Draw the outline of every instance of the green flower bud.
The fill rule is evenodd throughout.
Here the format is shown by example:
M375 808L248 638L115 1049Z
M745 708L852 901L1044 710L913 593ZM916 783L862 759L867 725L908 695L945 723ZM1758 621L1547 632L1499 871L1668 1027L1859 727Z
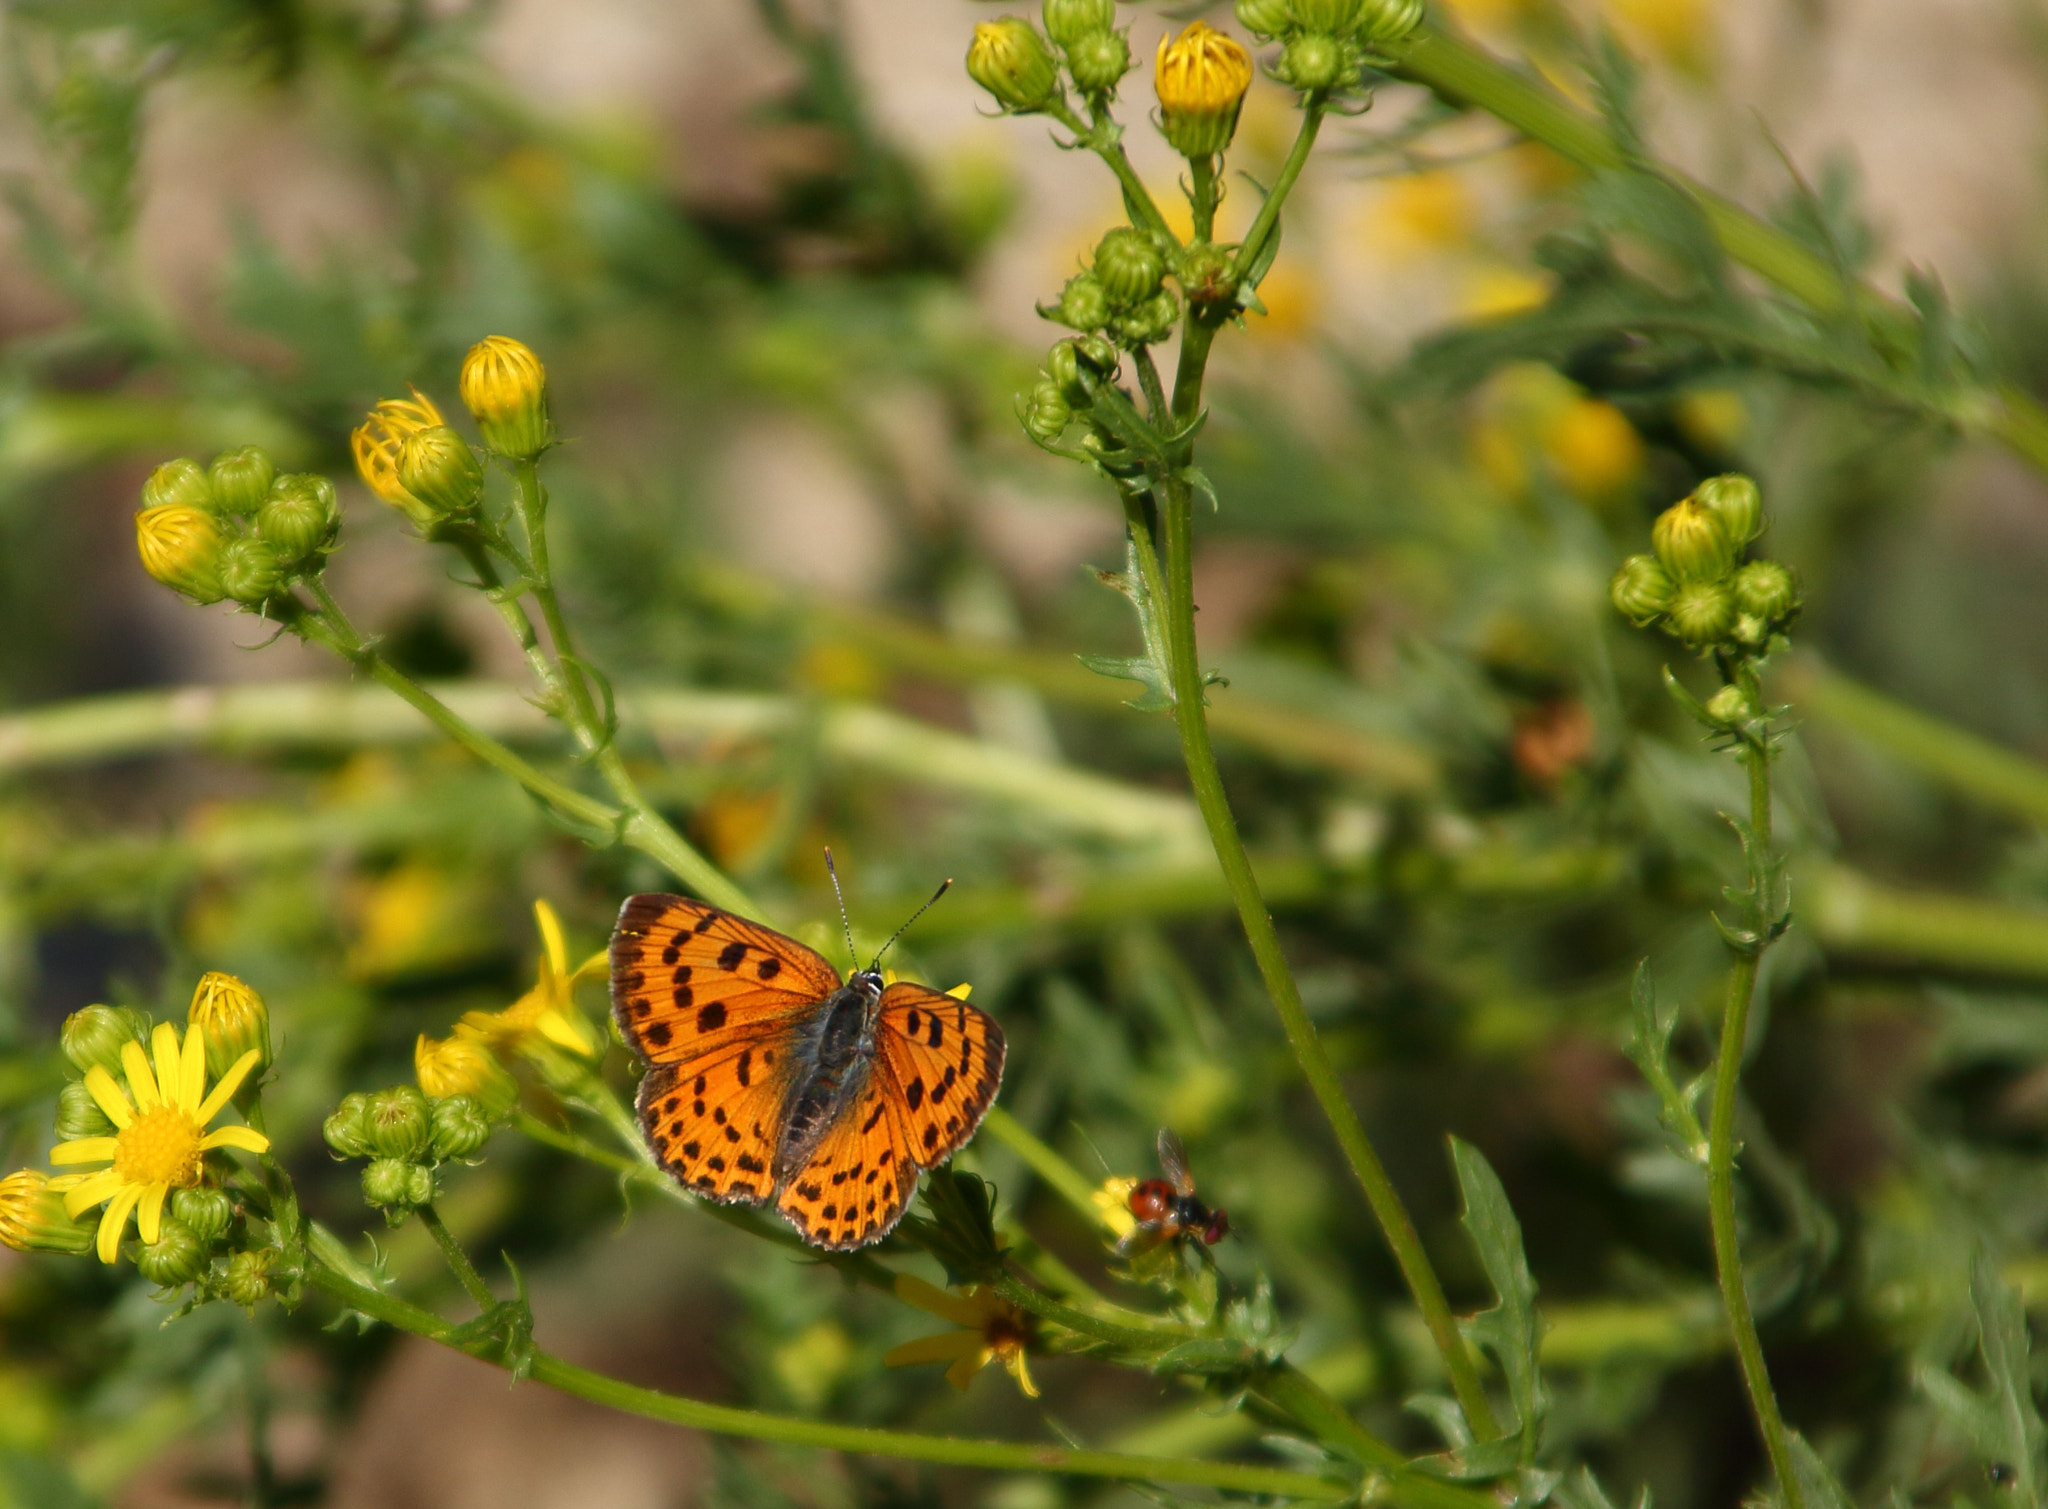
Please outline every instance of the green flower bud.
M322 1134L331 1149L341 1158L367 1157L371 1151L367 1136L365 1114L368 1110L369 1096L360 1092L347 1094L336 1111L323 1122Z
M220 560L220 581L226 596L245 605L258 606L277 596L285 586L285 568L275 548L261 538L246 537L229 541L222 549Z
M128 1042L143 1043L152 1027L147 1016L131 1008L116 1008L103 1005L91 1005L69 1015L60 1026L60 1046L65 1057L82 1074L97 1064L118 1077L122 1071L120 1050Z
M1092 272L1111 304L1119 308L1129 308L1146 300L1159 290L1165 273L1165 263L1158 247L1149 235L1132 227L1120 226L1109 231L1100 240L1095 250Z
M274 548L281 560L292 566L302 565L335 541L341 516L334 486L327 478L315 474L286 474L274 480L270 494L256 514L256 534Z
M1099 375L1106 377L1114 377L1119 369L1120 363L1115 347L1106 339L1099 334L1086 336L1072 343L1077 357Z
M1132 68L1132 58L1127 37L1122 31L1106 31L1070 45L1068 49L1068 67L1077 87L1086 95L1101 96L1111 94Z
M1121 339L1132 347L1155 344L1165 340L1172 334L1179 317L1179 303L1172 291L1162 287L1149 299L1116 322L1116 330Z
M136 516L138 554L149 575L202 605L220 601L224 594L220 579L220 557L226 542L219 522L211 510L183 504L167 504L143 509Z
M1294 18L1289 0L1236 0L1235 15L1241 25L1256 36L1269 39L1280 35L1291 27Z
M1274 70L1276 76L1291 87L1304 93L1332 91L1348 81L1347 76L1351 71L1343 44L1325 31L1299 33L1288 41Z
M1042 15L1045 32L1061 47L1071 49L1089 38L1108 32L1115 25L1114 0L1043 0Z
M1050 444L1057 440L1072 420L1072 410L1056 385L1049 380L1040 382L1031 394L1022 398L1020 416L1027 432L1042 444Z
M1111 304L1107 291L1093 274L1084 272L1069 279L1051 317L1077 331L1088 332L1100 329L1111 316Z
M161 1219L157 1241L143 1244L136 1256L136 1267L143 1277L160 1288L171 1288L193 1281L207 1268L209 1260L207 1246L189 1226L173 1216Z
M1610 598L1615 608L1639 627L1647 626L1668 610L1674 588L1668 575L1654 557L1638 553L1625 559L1610 581Z
M203 1031L210 1081L221 1078L252 1049L260 1053L258 1064L245 1085L253 1088L263 1069L272 1061L268 1009L260 996L237 977L213 970L200 978L188 1010L188 1026Z
M216 507L223 512L241 515L253 514L268 496L275 474L275 466L268 454L258 447L249 446L220 454L210 465L208 476Z
M1057 389L1061 397L1072 407L1086 407L1090 402L1090 396L1080 377L1080 365L1076 344L1071 340L1064 340L1055 344L1048 353L1045 369L1049 380Z
M415 1207L431 1204L435 1196L435 1182L433 1170L425 1165L405 1164L406 1178L405 1204Z
M456 1095L437 1101L433 1107L431 1121L431 1151L437 1159L448 1160L469 1158L483 1146L490 1133L490 1119L482 1103L466 1095Z
M1714 512L1731 542L1738 548L1756 538L1762 531L1763 515L1760 493L1754 481L1742 474L1727 474L1703 480L1691 495Z
M442 425L417 430L402 442L398 464L399 477L406 491L443 518L473 508L483 489L483 471L472 449L454 430Z
M169 505L213 512L218 504L205 470L190 458L178 458L157 466L142 488L142 503L144 510Z
M1233 278L1233 254L1228 250L1209 242L1196 242L1182 251L1175 277L1193 305L1204 305L1235 299L1235 284Z
M1289 0L1293 18L1302 31L1322 34L1332 38L1341 38L1350 32L1359 19L1360 0Z
M50 1177L39 1169L22 1169L0 1180L0 1242L18 1251L38 1251L80 1255L92 1249L96 1238L97 1218L89 1225L73 1219L66 1210L63 1193L50 1188Z
M222 1291L230 1302L252 1312L271 1292L271 1270L279 1254L275 1248L264 1248L260 1250L237 1252L228 1260L222 1282Z
M1757 649L1767 644L1772 631L1768 621L1753 614L1738 611L1731 634L1736 641L1746 647Z
M1796 577L1790 569L1775 560L1754 560L1737 569L1733 581L1733 589L1737 606L1742 613L1754 615L1770 624L1782 626L1796 616L1802 604Z
M1653 526L1652 541L1656 556L1677 583L1718 582L1728 576L1734 565L1735 547L1717 515L1697 498L1689 497L1663 511Z
M1357 28L1363 40L1372 45L1382 47L1399 42L1408 37L1422 21L1425 10L1424 0L1363 0Z
M427 1149L429 1133L429 1112L426 1098L413 1086L402 1085L370 1094L362 1114L363 1135L371 1151L380 1159L411 1159L423 1155Z
M176 1191L171 1200L172 1214L196 1235L200 1241L209 1245L216 1244L228 1231L234 1218L234 1206L231 1198L222 1188L204 1185Z
M1728 684L1715 693L1706 703L1706 712L1715 723L1724 728L1735 729L1751 719L1756 712L1747 696L1740 687Z
M115 1128L82 1081L67 1081L59 1091L54 1130L60 1141L113 1135Z
M966 62L967 72L1008 111L1028 113L1042 109L1060 93L1056 62L1044 39L1029 22L1017 17L1005 17L977 24Z
M367 1165L360 1180L364 1201L373 1207L382 1208L408 1205L414 1165L400 1159L376 1158Z
M1666 619L1668 630L1688 644L1697 647L1705 647L1725 640L1734 626L1735 610L1732 593L1725 583L1714 581L1696 581L1679 585L1673 595Z

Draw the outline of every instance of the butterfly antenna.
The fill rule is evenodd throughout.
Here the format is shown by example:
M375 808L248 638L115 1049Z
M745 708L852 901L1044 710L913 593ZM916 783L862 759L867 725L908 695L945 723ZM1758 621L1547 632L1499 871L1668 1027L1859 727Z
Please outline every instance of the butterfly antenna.
M914 913L912 917L901 926L896 931L877 954L871 969L878 967L882 958L893 944L946 893L953 883L952 877L948 877L941 884L930 899Z
M849 967L857 966L857 953L846 907L830 849L827 847L824 852L825 861L842 917L842 923L848 947Z

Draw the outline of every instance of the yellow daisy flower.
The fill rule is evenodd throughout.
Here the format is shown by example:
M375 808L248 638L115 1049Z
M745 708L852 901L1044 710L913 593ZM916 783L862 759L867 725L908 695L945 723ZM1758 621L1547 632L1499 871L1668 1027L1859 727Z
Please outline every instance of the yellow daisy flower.
M492 1047L522 1049L548 1042L585 1058L595 1055L601 1047L573 1003L573 987L579 979L603 975L607 967L606 955L600 951L572 972L569 968L564 934L556 913L545 900L536 900L534 911L544 946L535 987L508 1008L496 1013L473 1011L463 1014L456 1034L488 1042Z
M992 1361L1000 1361L1026 1397L1037 1398L1039 1392L1029 1375L1027 1361L1030 1321L1028 1313L976 1285L956 1296L908 1274L898 1274L894 1286L896 1294L907 1303L951 1321L963 1329L913 1340L887 1352L883 1362L892 1367L944 1361L950 1364L944 1377L957 1389L966 1390L975 1374Z
M181 1042L175 1026L159 1023L151 1040L154 1068L139 1043L129 1041L120 1050L127 1094L103 1065L88 1069L83 1083L117 1130L114 1136L75 1139L58 1144L50 1153L53 1165L110 1162L110 1167L61 1179L67 1213L74 1219L95 1205L107 1203L97 1231L97 1254L105 1264L115 1263L130 1212L136 1213L139 1234L146 1243L158 1240L164 1203L172 1190L198 1185L205 1152L228 1147L261 1154L270 1148L268 1138L248 1126L230 1125L208 1133L205 1127L228 1103L262 1056L258 1049L247 1050L208 1093L206 1089L206 1039L203 1027L192 1025Z

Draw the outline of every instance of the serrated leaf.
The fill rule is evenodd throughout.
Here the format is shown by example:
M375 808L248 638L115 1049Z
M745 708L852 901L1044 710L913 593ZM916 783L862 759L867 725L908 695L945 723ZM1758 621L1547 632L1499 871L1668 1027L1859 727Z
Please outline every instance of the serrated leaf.
M1980 1246L1972 1261L1971 1292L1978 1325L1978 1346L1987 1387L1976 1389L1936 1366L1922 1367L1915 1380L1950 1428L1963 1438L1985 1465L2001 1464L2011 1471L2014 1500L2023 1504L2035 1504L2043 1477L2042 1455L2048 1434L2032 1395L2027 1320L2018 1295L2004 1282L1989 1252Z
M1170 711L1176 704L1169 667L1166 631L1159 605L1153 599L1140 565L1136 543L1126 534L1126 568L1121 572L1096 572L1098 580L1127 598L1137 616L1144 649L1141 655L1130 657L1083 655L1077 657L1086 668L1111 678L1138 682L1145 690L1126 704L1139 711Z
M1517 1421L1515 1462L1526 1465L1533 1461L1548 1401L1539 1361L1542 1324L1536 1305L1537 1286L1529 1271L1519 1224L1497 1175L1477 1148L1453 1136L1449 1145L1464 1204L1463 1220L1499 1303L1464 1322L1465 1333L1495 1356L1505 1378Z

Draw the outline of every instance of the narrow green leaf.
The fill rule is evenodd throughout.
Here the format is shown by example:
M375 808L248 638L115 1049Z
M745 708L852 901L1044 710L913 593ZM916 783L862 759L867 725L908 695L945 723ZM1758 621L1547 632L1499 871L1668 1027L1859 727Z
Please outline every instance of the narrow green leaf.
M1499 1303L1464 1322L1467 1333L1494 1356L1502 1370L1517 1420L1517 1461L1525 1465L1533 1461L1549 1400L1538 1363L1542 1325L1536 1305L1537 1288L1528 1267L1519 1224L1498 1177L1479 1149L1453 1136L1449 1146L1465 1206L1462 1218Z

